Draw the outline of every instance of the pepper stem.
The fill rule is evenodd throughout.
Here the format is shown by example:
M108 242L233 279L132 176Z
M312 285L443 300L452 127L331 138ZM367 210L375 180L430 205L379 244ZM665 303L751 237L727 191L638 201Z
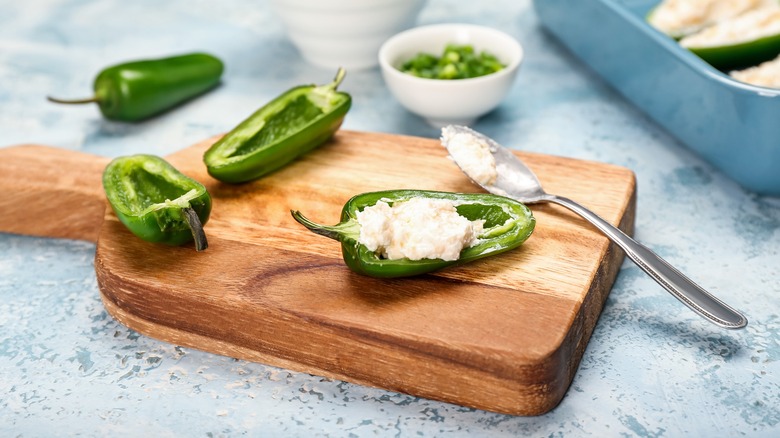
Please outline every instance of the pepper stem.
M186 220L194 238L195 247L196 251L202 251L208 248L208 242L201 222L196 212L190 206L182 209Z
M70 100L55 98L56 97L47 96L47 99L52 102L62 104L79 104L98 103L99 100L96 95L90 98L78 99L74 99Z
M346 75L346 71L343 67L339 67L337 71L336 75L333 81L329 86L331 88L335 90L341 83L342 82Z
M324 226L313 222L304 216L297 210L291 210L291 214L296 221L311 231L317 234L336 240L341 240L340 238L342 233L338 231L333 227Z

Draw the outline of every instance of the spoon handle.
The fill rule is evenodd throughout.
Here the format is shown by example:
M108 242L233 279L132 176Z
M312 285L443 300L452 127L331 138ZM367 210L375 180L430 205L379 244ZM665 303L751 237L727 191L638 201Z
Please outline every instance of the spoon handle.
M571 210L590 222L601 231L622 249L630 259L675 297L691 309L709 321L721 327L729 329L737 329L745 327L747 323L746 317L711 294L695 283L655 253L594 213L576 202L564 197L550 195L543 200L558 204Z

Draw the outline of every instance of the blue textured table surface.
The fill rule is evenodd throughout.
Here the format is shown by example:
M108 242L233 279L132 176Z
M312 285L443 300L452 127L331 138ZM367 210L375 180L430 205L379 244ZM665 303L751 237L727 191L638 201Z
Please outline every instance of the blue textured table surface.
M204 436L599 436L780 436L780 254L780 200L752 195L706 164L634 109L542 31L530 1L469 2L430 0L419 17L418 23L465 22L489 25L512 34L524 45L527 55L514 88L502 106L473 126L513 148L615 163L635 170L638 180L637 238L749 317L750 325L743 331L725 331L708 324L681 305L632 264L624 264L572 384L561 404L547 415L528 418L499 415L181 348L143 336L113 321L100 302L93 266L94 244L0 234L0 430L3 436L111 435ZM329 81L333 74L303 62L264 1L33 1L0 3L0 146L33 142L109 156L143 152L164 155L231 128L259 106L295 84ZM227 66L222 87L161 117L136 125L103 121L94 107L60 107L46 102L44 95L79 96L89 92L94 75L105 66L126 60L202 50L221 56ZM350 72L343 86L355 99L344 128L435 137L439 133L399 106L385 88L378 69Z

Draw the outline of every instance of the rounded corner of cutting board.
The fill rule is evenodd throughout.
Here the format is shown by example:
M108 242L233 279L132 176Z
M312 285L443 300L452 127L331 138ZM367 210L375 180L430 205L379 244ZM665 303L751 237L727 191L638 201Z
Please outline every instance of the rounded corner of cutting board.
M527 417L543 415L557 407L563 400L571 380L564 370L560 370L552 380L558 383L542 382L531 382L523 379L505 380L498 384L485 382L485 388L468 385L454 393L449 390L450 384L428 386L426 382L417 382L413 380L399 384L397 380L387 382L380 378L361 377L351 374L349 370L338 370L332 367L321 367L303 364L299 361L286 359L261 351L245 347L208 336L168 326L156 321L146 319L132 308L120 305L116 300L121 300L106 282L105 275L99 280L100 286L99 291L101 299L108 314L123 325L143 335L184 347L296 371L412 395L502 414Z

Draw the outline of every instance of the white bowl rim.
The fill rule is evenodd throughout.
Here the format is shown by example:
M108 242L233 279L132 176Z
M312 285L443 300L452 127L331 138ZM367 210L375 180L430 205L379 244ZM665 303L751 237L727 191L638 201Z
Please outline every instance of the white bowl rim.
M386 73L412 81L422 81L433 86L437 84L451 86L457 83L468 83L472 84L483 81L490 81L506 75L511 75L517 69L524 59L524 51L522 45L513 37L505 32L491 27L466 23L442 23L419 26L403 31L391 37L382 44L378 53L379 63ZM496 72L474 78L456 79L444 79L422 78L401 71L391 65L388 59L388 50L401 41L419 33L440 30L449 30L466 29L478 32L488 33L496 35L507 41L512 50L518 54L502 69Z

